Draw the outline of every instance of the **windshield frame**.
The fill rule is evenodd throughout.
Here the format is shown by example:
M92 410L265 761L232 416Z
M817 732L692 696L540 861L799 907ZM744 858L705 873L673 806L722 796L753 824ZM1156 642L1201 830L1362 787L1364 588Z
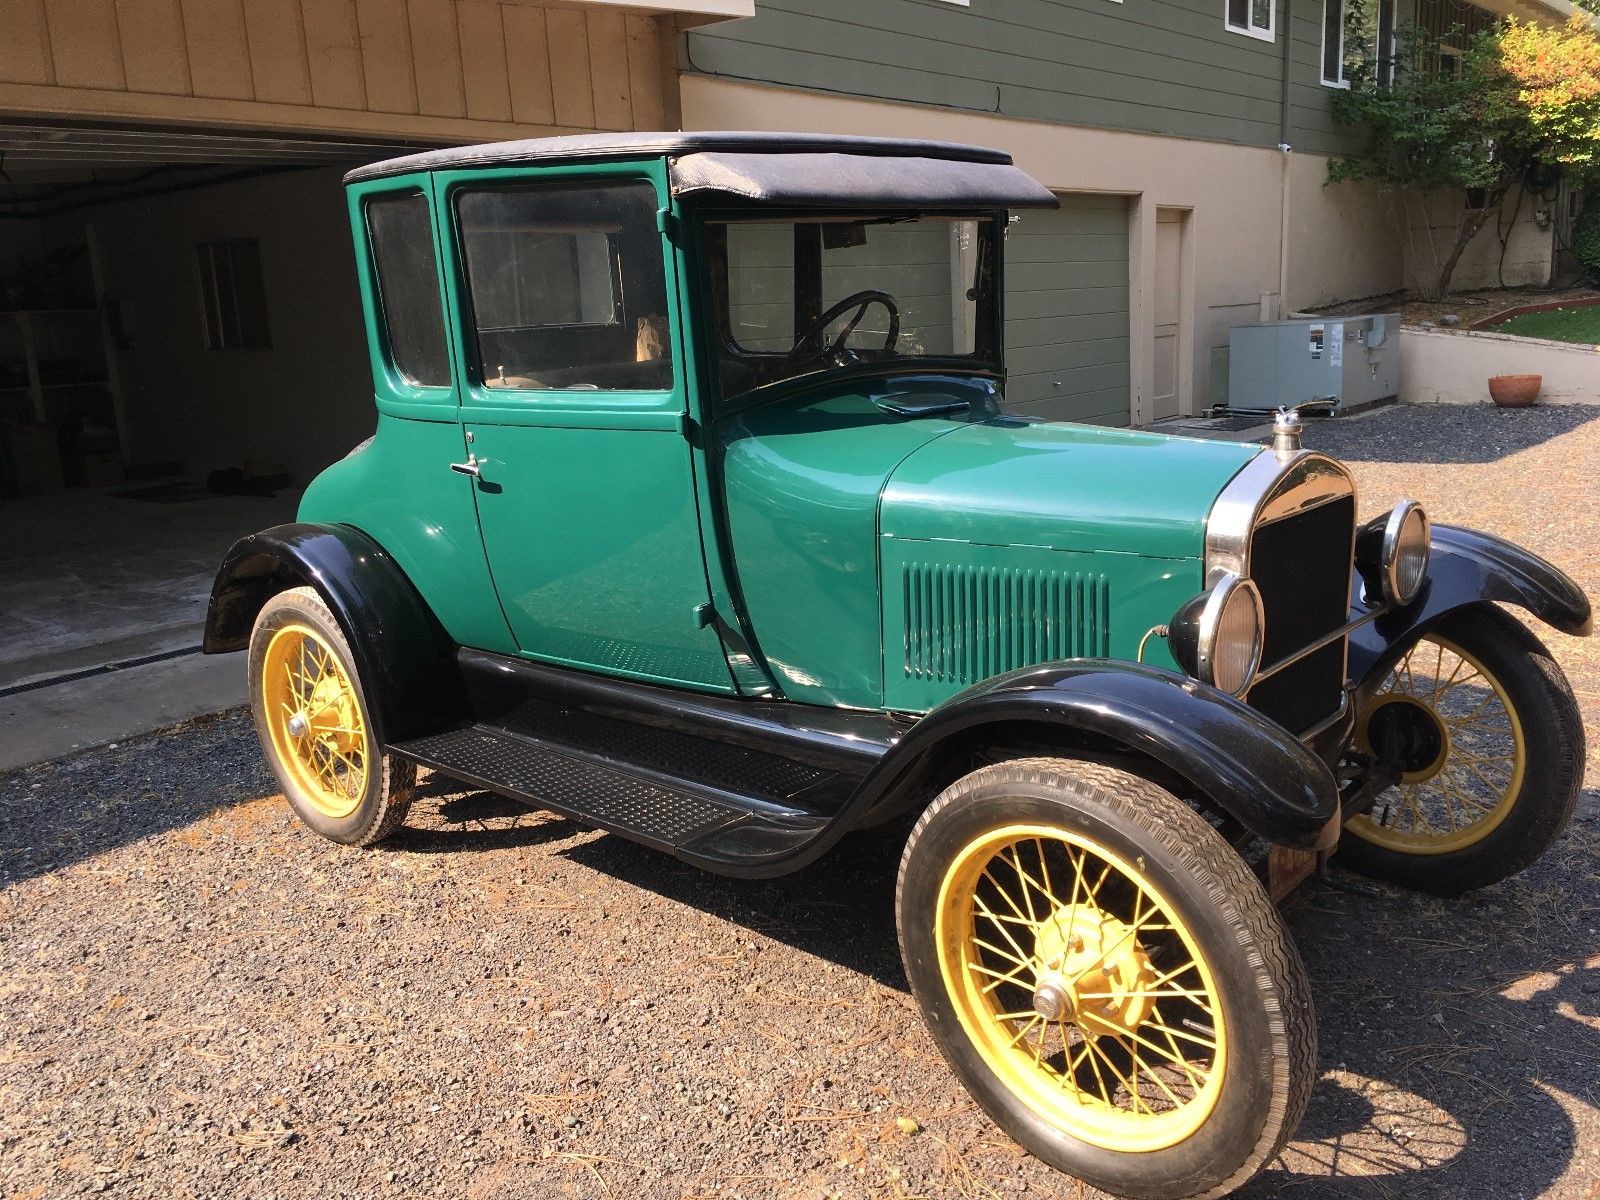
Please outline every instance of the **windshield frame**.
M1002 246L1007 222L1006 211L976 209L884 211L848 209L792 209L756 205L718 206L693 210L693 290L700 345L695 348L706 395L714 397L717 411L729 412L754 407L818 382L863 377L943 373L996 378L1003 376ZM735 223L893 222L917 220L972 221L977 225L978 240L973 351L966 354L875 357L844 365L820 363L787 376L729 395L722 390L722 365L725 358L748 359L757 356L734 341L727 305L717 305L710 251L716 236L709 227ZM821 310L820 261L809 276L814 295L801 295L808 282L798 263L795 270L796 314Z

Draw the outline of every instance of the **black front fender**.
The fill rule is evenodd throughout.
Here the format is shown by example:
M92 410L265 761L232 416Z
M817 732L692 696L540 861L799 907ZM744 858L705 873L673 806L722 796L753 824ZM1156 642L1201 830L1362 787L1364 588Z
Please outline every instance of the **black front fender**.
M245 649L256 616L273 593L305 584L316 589L339 623L351 648L380 745L436 731L465 713L465 694L456 664L453 644L422 597L390 555L369 536L349 526L298 523L274 527L242 538L229 551L216 577L210 600L202 648L208 654Z
M1404 607L1387 613L1355 631L1350 639L1349 678L1359 684L1388 669L1420 630L1448 613L1475 603L1491 601L1519 606L1562 633L1586 637L1594 631L1591 604L1583 590L1559 568L1523 548L1497 536L1457 526L1437 525L1432 527L1431 550L1426 581L1416 599Z
M916 802L900 784L914 776L918 763L954 738L980 744L986 730L1047 726L1068 733L1084 734L1154 761L1189 784L1198 796L1270 842L1305 849L1324 847L1336 836L1340 806L1337 785L1327 766L1287 730L1231 696L1179 674L1149 666L1112 660L1080 660L1031 668L987 680L949 700L915 724L874 769L860 790L872 820Z

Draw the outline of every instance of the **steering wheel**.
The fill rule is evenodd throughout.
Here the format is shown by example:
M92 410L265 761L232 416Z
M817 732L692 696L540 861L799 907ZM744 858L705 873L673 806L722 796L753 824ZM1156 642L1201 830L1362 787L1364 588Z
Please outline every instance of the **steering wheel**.
M828 358L843 366L855 358L845 345L873 303L882 305L889 314L890 322L882 351L892 350L898 339L900 324L900 312L892 296L880 290L870 289L856 292L828 307L807 329L784 360L782 369L786 374L802 363ZM853 310L854 315L841 331L813 354L808 349L811 343L842 315Z

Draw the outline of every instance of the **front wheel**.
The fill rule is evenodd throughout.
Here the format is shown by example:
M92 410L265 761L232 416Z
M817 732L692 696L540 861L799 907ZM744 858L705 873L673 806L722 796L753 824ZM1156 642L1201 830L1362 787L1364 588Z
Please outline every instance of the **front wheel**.
M1370 810L1347 821L1338 853L1340 863L1389 882L1450 896L1500 881L1527 867L1547 850L1567 825L1578 799L1585 755L1582 719L1569 684L1543 644L1522 623L1487 603L1450 614L1413 643L1359 713L1356 744L1369 754L1385 740L1404 748L1400 782L1380 795Z
M1250 1178L1281 1149L1302 1116L1315 1073L1315 1018L1304 968L1274 906L1238 854L1192 809L1151 782L1107 766L1060 759L1028 759L980 769L953 784L925 811L908 840L900 869L896 913L907 977L936 1043L975 1099L1004 1130L1044 1162L1110 1193L1153 1200L1225 1194Z

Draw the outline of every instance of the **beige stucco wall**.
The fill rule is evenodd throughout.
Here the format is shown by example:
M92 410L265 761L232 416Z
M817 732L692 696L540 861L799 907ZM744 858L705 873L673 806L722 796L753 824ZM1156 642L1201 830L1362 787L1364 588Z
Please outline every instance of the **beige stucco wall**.
M1544 286L1550 282L1554 251L1554 236L1548 220L1541 229L1536 214L1551 209L1550 203L1525 195L1513 217L1514 194L1506 200L1498 220L1492 215L1463 253L1450 281L1452 291L1503 286L1524 286ZM1408 213L1408 286L1415 286L1420 279L1436 278L1440 266L1452 248L1463 212L1464 194L1456 193L1431 196L1425 206L1414 206ZM1508 231L1502 271L1501 258L1502 229Z
M1191 412L1208 404L1211 349L1227 344L1229 328L1300 307L1375 294L1399 287L1399 257L1393 239L1359 188L1322 188L1327 159L1260 148L1104 130L851 98L686 75L680 79L680 100L686 129L742 128L886 135L963 141L1005 148L1023 168L1053 190L1122 194L1130 197L1131 348L1135 420L1144 419L1139 406L1153 388L1154 356L1155 221L1157 208L1190 209L1188 253L1194 278L1186 283L1187 406ZM1280 256L1285 193L1288 201L1288 263ZM1287 304L1280 305L1280 276L1287 284Z
M373 431L375 421L370 374L345 201L338 171L320 169L280 174L91 209L61 219L61 224L94 222L104 247L108 295L118 303L127 344L120 354L129 444L123 449L129 462L179 461L194 479L222 466L244 466L244 458L293 471L301 483ZM224 237L259 240L272 345L271 350L209 350L204 347L194 244Z
M1600 350L1566 343L1481 332L1432 330L1405 328L1401 334L1401 400L1412 403L1490 403L1486 379L1500 374L1538 374L1543 377L1540 403L1600 404Z

